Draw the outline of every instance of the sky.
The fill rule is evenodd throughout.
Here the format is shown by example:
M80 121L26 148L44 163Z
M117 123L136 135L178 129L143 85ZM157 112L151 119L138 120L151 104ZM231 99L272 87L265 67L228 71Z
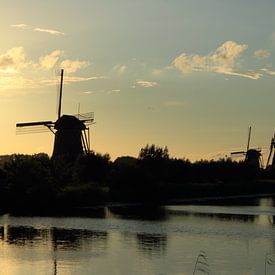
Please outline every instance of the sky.
M54 137L51 132L22 135L16 134L16 123L45 120L57 120L57 97L60 69L65 69L62 114L77 114L80 105L80 113L94 112L96 123L91 126L91 143L94 152L109 153L112 159L125 155L137 156L141 148L148 144L168 147L171 156L193 160L218 158L230 155L230 151L245 150L247 141L248 127L252 126L251 147L261 147L265 158L275 129L275 22L274 18L275 2L271 0L258 1L252 0L231 1L219 0L108 0L104 1L86 0L61 0L57 1L11 0L1 2L0 31L1 35L0 54L0 124L2 128L0 136L0 155L16 153L32 154L42 152L52 154Z

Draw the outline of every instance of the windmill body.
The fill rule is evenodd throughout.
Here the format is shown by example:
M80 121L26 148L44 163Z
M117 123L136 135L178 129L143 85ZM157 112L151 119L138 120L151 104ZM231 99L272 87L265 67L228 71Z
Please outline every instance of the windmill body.
M67 158L75 159L79 155L83 154L84 152L82 144L82 133L86 128L84 123L74 116L68 115L63 115L55 122L54 129L56 130L55 137L53 153L52 157L57 158L60 156Z
M50 130L55 136L53 152L52 157L54 159L60 158L64 158L69 160L73 160L77 158L77 156L90 152L90 143L89 126L94 123L94 117L92 112L83 114L73 115L61 115L61 100L62 94L63 74L63 70L61 70L61 78L60 93L58 111L58 118L55 122L49 121L30 122L24 123L17 123L16 126L19 133L32 133L43 132L46 130Z
M249 130L248 139L246 151L241 151L231 152L231 156L237 155L241 155L245 156L244 161L247 165L256 169L258 169L262 167L262 159L261 149L257 148L258 149L252 148L254 149L250 149L251 130L251 127L249 127Z

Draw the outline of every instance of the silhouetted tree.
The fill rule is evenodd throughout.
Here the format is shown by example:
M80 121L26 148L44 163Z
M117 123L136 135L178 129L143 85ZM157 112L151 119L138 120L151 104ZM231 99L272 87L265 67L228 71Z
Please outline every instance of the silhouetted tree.
M139 153L139 159L144 160L156 160L169 159L169 155L167 146L164 147L164 148L157 146L153 144L151 145L147 144L143 149L142 147Z
M27 155L12 155L10 162L5 163L4 168L7 174L7 184L11 202L13 206L23 205L27 206L28 205L34 204L37 206L44 205L49 205L50 208L50 202L53 203L54 190L53 190L51 173L50 166L50 161L48 157L44 154L40 154L31 156Z
M87 182L106 183L106 179L107 179L110 168L110 156L107 154L102 155L102 154L91 152L91 153L84 155L79 156L73 168L73 173L74 181L77 182Z

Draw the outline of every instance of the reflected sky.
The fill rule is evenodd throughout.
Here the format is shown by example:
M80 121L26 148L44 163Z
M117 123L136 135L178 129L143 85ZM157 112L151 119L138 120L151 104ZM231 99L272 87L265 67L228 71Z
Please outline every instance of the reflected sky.
M269 257L266 265L266 254L270 252L271 257L275 256L274 201L269 198L263 198L246 206L237 204L224 206L204 205L197 206L129 207L104 208L99 216L94 209L89 215L80 217L16 217L9 215L0 216L0 266L5 268L7 274L125 274L192 274L199 252L204 250L211 274L263 274L266 266L268 274L275 274L275 264Z

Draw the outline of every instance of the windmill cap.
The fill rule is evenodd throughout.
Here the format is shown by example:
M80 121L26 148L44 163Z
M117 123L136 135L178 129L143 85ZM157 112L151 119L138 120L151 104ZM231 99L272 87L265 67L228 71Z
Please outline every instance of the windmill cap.
M70 115L62 115L55 123L55 124L54 128L57 130L84 130L86 127L84 123L74 116Z

